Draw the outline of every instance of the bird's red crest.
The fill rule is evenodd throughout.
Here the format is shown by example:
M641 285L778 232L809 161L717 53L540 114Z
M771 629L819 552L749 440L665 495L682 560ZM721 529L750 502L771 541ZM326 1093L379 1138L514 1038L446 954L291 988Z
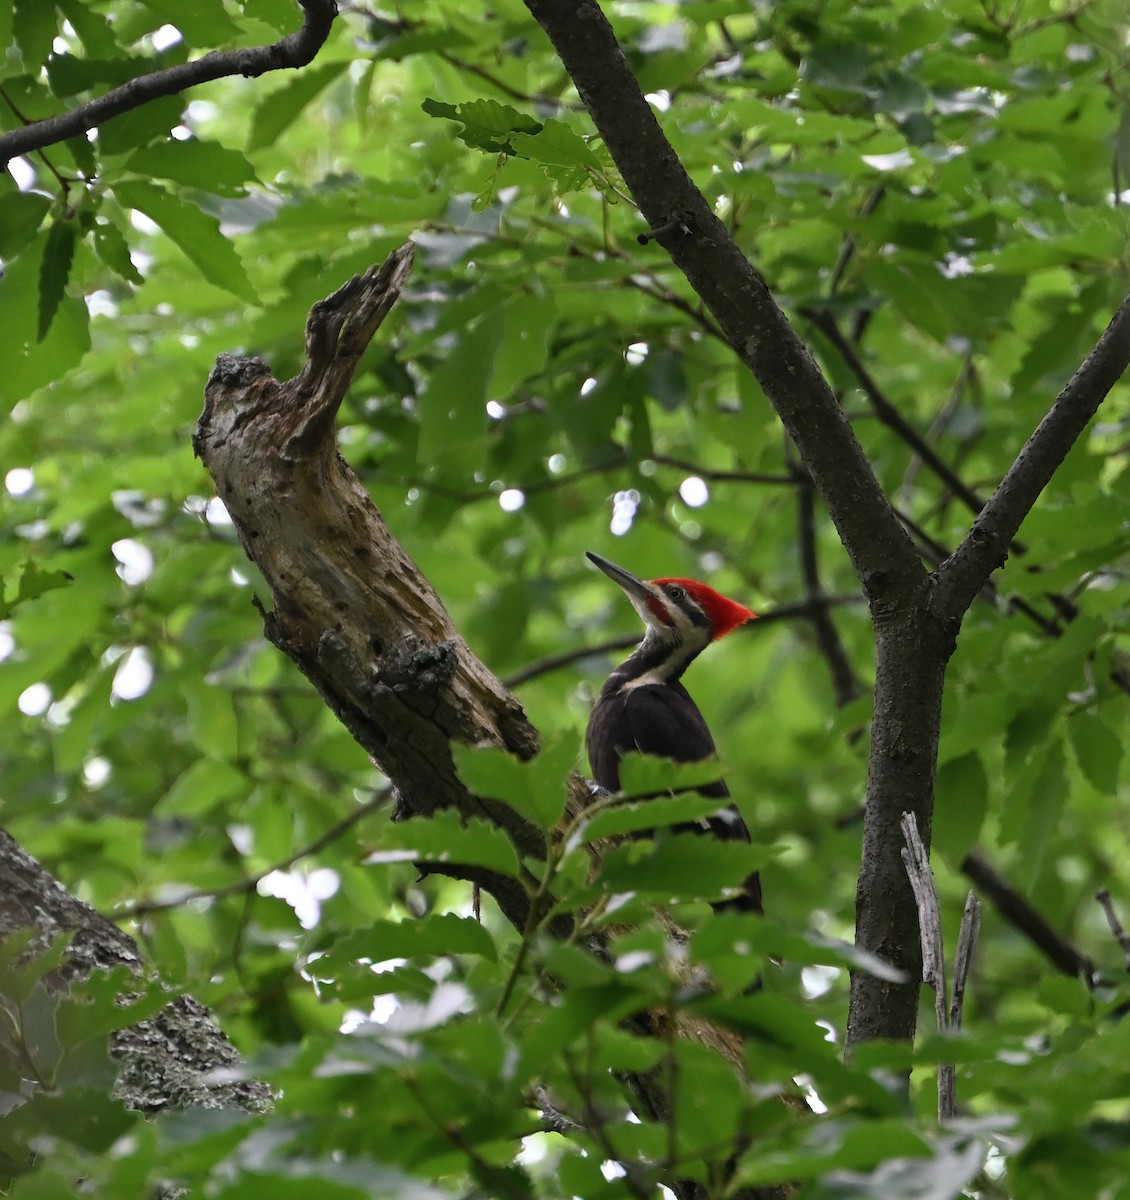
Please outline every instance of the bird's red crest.
M755 619L757 614L747 607L722 595L710 587L693 579L675 577L655 579L650 582L660 585L676 584L684 588L698 603L710 618L712 629L712 640L717 640L746 622Z

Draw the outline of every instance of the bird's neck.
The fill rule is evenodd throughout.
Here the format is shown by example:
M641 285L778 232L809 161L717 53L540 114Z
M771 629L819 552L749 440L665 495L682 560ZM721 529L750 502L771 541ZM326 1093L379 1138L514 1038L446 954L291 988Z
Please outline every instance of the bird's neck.
M650 628L644 639L628 659L613 672L602 689L605 694L612 694L640 686L672 684L678 681L689 665L705 647L706 643L696 644L685 640L680 636L663 636Z

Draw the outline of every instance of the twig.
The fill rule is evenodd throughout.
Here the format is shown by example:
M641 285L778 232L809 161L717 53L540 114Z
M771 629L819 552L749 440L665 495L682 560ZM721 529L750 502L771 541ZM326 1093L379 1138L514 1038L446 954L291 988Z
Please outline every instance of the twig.
M984 506L984 500L959 477L909 422L902 415L878 385L863 363L851 342L844 336L831 313L806 309L802 312L830 341L856 379L880 422L896 433L965 504L976 515Z
M194 60L139 76L70 112L41 120L0 136L0 167L12 158L81 135L114 117L161 97L181 92L191 87L231 75L256 77L272 70L298 68L310 63L326 40L338 10L333 0L299 0L306 20L300 29L270 45L212 52Z
M688 238L692 233L691 229L682 221L678 219L674 219L637 235L637 242L641 245L647 245L650 241L659 239L671 233L680 233Z
M1108 889L1103 888L1096 892L1095 898L1102 908L1105 914L1112 934L1118 943L1126 958L1126 969L1130 973L1130 937L1121 923L1115 911L1112 899Z
M253 891L264 878L276 871L285 871L302 859L317 853L342 835L360 821L387 804L393 793L393 788L386 786L370 800L360 806L313 841L288 857L256 874L213 889L194 889L170 900L142 902L123 907L112 914L112 919L119 921L147 914L176 908L193 901L204 899L216 899Z
M1063 937L983 856L979 850L972 850L963 861L960 869L990 902L999 914L1030 941L1060 972L1071 977L1083 979L1088 986L1094 986L1095 964Z
M918 830L916 818L913 813L902 813L901 826L906 845L901 854L917 904L922 952L922 981L935 991L935 1007L939 1028L944 1028L947 1018L945 1002L945 972L939 904L926 850Z
M944 954L939 902L927 852L920 836L914 813L903 812L900 824L906 844L902 856L917 905L922 953L922 981L934 991L937 1028L943 1033L961 1028L966 983L980 923L981 906L972 892L967 895L955 957L952 1005L947 1005ZM938 1118L940 1122L952 1119L956 1115L955 1068L952 1063L938 1063Z
M1023 447L961 544L937 572L937 583L931 598L934 615L951 617L964 612L989 575L1005 561L1010 542L1052 476L1130 362L1130 298L1128 294L1084 362L1078 368Z
M981 915L981 904L972 890L967 893L955 956L952 999L949 1016L949 1029L960 1029L962 1024L965 990L975 945L980 931Z
M810 621L817 644L832 676L837 707L843 707L860 694L863 688L854 672L849 658L827 605L821 602L826 598L820 576L816 540L816 502L815 489L811 481L798 468L797 475L797 517L800 560L807 601L811 606Z

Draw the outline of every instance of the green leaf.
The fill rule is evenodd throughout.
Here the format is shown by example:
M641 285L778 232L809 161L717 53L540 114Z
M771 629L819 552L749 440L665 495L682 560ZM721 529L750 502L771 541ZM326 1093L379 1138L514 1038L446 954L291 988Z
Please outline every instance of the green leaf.
M565 807L567 779L576 762L577 746L573 737L562 735L548 741L537 756L528 762L522 762L502 749L493 747L474 748L459 744L452 748L459 776L474 795L501 801L544 829L551 829L560 819Z
M619 892L642 892L668 899L718 899L726 889L739 889L747 876L765 863L764 849L739 842L725 842L692 833L676 835L660 833L656 842L638 842L606 851L602 859L598 879L605 888Z
M124 206L137 209L157 224L197 267L203 277L211 283L251 303L257 303L255 292L238 255L231 243L220 231L219 222L193 205L148 184L136 182L120 182L114 186L115 196Z
M401 921L378 921L368 928L339 939L328 953L314 962L310 968L315 975L339 965L364 959L376 964L400 957L413 960L460 954L479 956L493 962L497 961L497 951L491 935L482 924L470 917L462 918L450 913L418 919L408 919Z
M619 802L609 808L604 808L582 824L579 831L582 838L586 843L603 838L662 828L684 823L693 824L719 810L725 804L716 798L703 797L694 793L677 796L658 796L639 802Z
M140 284L145 281L133 263L126 240L118 226L111 221L97 219L94 226L93 242L95 253L102 262L122 278L131 283Z
M31 242L44 218L50 210L50 200L43 195L21 192L5 192L0 199L0 255L5 259L15 258Z
M1080 710L1072 714L1067 722L1067 730L1076 759L1085 777L1094 788L1103 794L1114 796L1118 794L1118 781L1123 752L1122 742L1104 721L1092 713Z
M430 116L454 121L463 125L458 136L468 146L492 153L504 152L514 153L514 134L537 134L543 127L541 123L506 104L491 100L482 99L454 105L428 98L422 104L422 110Z
M947 761L939 769L936 784L936 801L933 828L934 846L953 863L959 864L978 839L988 810L989 785L985 769L979 753L971 752Z
M51 591L68 586L73 583L73 576L64 571L46 571L33 560L26 560L17 572L13 572L1 578L3 586L0 590L0 619L8 619L17 606Z
M254 169L243 153L209 141L190 137L186 140L172 139L141 148L128 159L123 169L141 176L151 176L226 196L241 196L247 193L244 185L257 179Z
M57 29L57 19L55 5L49 0L13 0L12 13L12 26L13 36L25 69L30 75L35 75L48 58Z
M61 1046L65 1052L90 1039L102 1039L108 1033L135 1025L154 1016L175 1000L175 994L156 982L142 980L124 965L108 971L96 971L74 989L57 1013L56 1026Z
M419 400L420 417L419 460L422 464L439 463L452 470L481 458L481 444L486 431L486 390L502 328L502 314L497 310L476 321L463 335L431 376L427 389Z
M188 41L195 45L213 47L224 43L239 35L240 29L226 13L221 0L196 0L188 7L175 0L140 0L144 5L160 18L161 22L171 24L180 30Z
M67 221L56 221L51 227L47 237L40 273L37 340L42 342L48 333L66 289L75 250L75 232L73 224Z
M165 138L182 120L186 101L180 94L155 99L108 120L99 127L97 134L98 144L105 155L117 155L126 153L161 138Z
M324 90L347 70L348 63L340 62L306 69L290 79L286 85L270 93L255 109L247 144L248 151L256 151L275 144L281 135L294 124L304 111Z
M514 296L504 307L504 325L494 358L490 379L486 391L487 397L507 400L520 384L537 375L545 368L549 353L551 335L557 314L556 306L551 294Z
M648 755L633 753L625 755L620 765L621 794L630 798L644 798L691 791L697 788L718 782L724 776L724 769L717 759L708 759L690 763L681 763ZM716 802L716 808L725 806Z
M197 760L180 775L157 804L156 810L162 817L199 817L210 811L226 798L245 793L249 788L249 781L241 771L225 762L202 758Z
M396 862L418 862L482 867L512 876L519 875L518 859L512 844L503 830L487 821L475 818L464 821L453 810L442 810L427 818L415 818L389 824L382 829L379 840L380 848L364 859L368 865Z

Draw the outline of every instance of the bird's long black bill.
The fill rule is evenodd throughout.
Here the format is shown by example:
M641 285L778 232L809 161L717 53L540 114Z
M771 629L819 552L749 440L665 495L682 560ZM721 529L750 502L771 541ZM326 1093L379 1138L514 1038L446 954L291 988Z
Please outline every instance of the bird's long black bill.
M631 573L599 555L587 550L586 557L604 573L621 587L630 597L645 600L653 594L646 583Z

